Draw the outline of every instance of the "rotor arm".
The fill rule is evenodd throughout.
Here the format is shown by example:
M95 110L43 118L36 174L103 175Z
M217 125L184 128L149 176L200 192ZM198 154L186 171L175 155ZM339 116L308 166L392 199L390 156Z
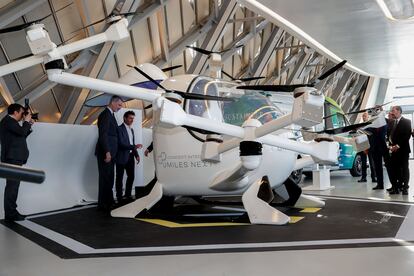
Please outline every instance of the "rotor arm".
M52 50L42 55L41 54L18 60L2 66L0 66L0 77L44 62L48 62L52 60L61 58L66 55L109 41L120 41L130 36L127 27L129 23L125 18L112 25L103 33L99 34L65 45L56 48L56 45L49 39L41 45L36 46L40 48L47 48ZM37 41L31 41L31 43L35 43Z
M293 171L302 169L306 167L310 166L316 163L312 157L310 156L305 156L301 158L296 160L295 165L293 169Z
M15 61L5 65L0 66L0 77L4 76L5 75L10 74L14 72L19 71L24 69L35 65L40 64L44 61L44 57L40 56L31 56L26 58Z
M64 72L60 69L48 69L47 72L49 80L56 83L82 88L88 88L88 89L101 91L109 94L116 95L123 97L138 99L146 101L152 102L157 99L160 95L158 91L142 88L127 85L83 76Z
M272 135L267 135L259 139L259 142L262 142L264 144L284 149L289 150L303 154L307 154L312 156L315 161L319 163L326 163L324 162L333 163L337 162L339 152L339 144L336 142L328 142L324 141L317 143L318 142L310 143L305 143L292 140L283 137Z
M67 55L87 48L110 41L121 41L129 37L129 33L127 28L128 26L128 20L124 18L112 25L103 33L97 34L75 42L58 47L56 49L61 56Z

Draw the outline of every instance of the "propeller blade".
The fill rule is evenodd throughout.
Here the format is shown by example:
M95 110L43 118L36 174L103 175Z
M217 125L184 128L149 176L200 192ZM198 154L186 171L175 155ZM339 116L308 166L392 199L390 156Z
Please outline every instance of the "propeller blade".
M5 33L13 32L22 30L26 28L32 24L32 23L27 22L29 23L26 23L19 25L11 27L5 28L0 30L0 34Z
M138 14L142 14L142 12L128 12L126 13L120 13L116 15L118 15L126 17L129 16Z
M180 95L182 98L186 99L203 100L224 101L234 101L234 99L232 98L215 96L200 94L187 93L185 92L167 89L160 84L136 66L127 65L128 67L132 67L149 80L155 84L166 92L173 93Z
M106 20L108 18L103 18L103 19L96 21L85 26L70 33L75 33L85 29L92 26L102 22Z
M232 101L236 100L234 98L226 97L214 96L210 95L200 94L188 93L174 90L170 92L174 93L179 94L182 98L190 100L203 100L222 101Z
M360 128L368 125L372 123L372 121L368 121L362 123L350 125L342 127L330 129L324 129L326 130L319 132L321 133L334 134L332 135L344 133L359 129Z
M390 101L388 102L380 105L374 106L376 107L367 108L360 110L350 112L346 113L345 114L345 115L349 115L353 114L362 113L367 111L374 110L378 108L386 105L393 102L394 101Z
M128 65L126 66L133 68L146 78L157 86L164 90L165 91L170 91L164 87L143 71L136 66Z
M235 81L236 79L231 76L231 75L227 73L223 70L220 71L224 74L224 75L228 77L232 80Z
M233 49L237 49L244 46L245 45L239 45L232 47L219 51L216 52L212 51L212 53L222 54L229 51Z
M296 88L301 87L306 87L311 85L305 84L296 84L294 85L252 85L238 86L236 87L237 89L254 90L270 92L293 92Z
M326 78L333 73L339 69L343 66L344 66L347 61L345 60L343 60L343 61L336 65L330 69L328 70L320 76L319 76L317 80L321 81L322 80Z
M262 76L260 77L254 77L240 78L239 80L243 82L246 82L254 80L262 79L266 78Z
M166 72L171 71L178 68L182 67L184 65L175 65L177 66L173 66L162 69L163 72Z
M192 46L186 46L186 47L194 50L200 53L207 55L209 55L213 53L214 52L210 51L200 48Z
M334 113L330 115L324 117L321 119L327 119L332 117L338 114L345 115L347 114L336 112L338 113Z

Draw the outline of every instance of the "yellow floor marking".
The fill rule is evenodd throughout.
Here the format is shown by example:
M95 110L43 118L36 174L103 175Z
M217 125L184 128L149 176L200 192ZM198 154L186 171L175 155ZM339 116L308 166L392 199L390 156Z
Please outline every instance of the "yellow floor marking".
M289 222L290 224L295 223L296 223L304 218L305 217L291 216L290 217L290 222Z
M233 223L229 222L209 223L195 223L183 224L169 221L160 219L136 219L138 220L163 226L165 227L174 228L196 227L206 227L227 226L246 225L250 225L247 223Z
M315 213L319 211L320 210L322 209L320 208L305 208L299 212L304 213Z

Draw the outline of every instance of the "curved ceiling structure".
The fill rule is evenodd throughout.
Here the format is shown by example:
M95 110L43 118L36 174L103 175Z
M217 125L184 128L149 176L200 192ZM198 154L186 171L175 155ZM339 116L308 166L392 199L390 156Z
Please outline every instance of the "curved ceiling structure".
M334 59L346 59L350 64L358 69L360 73L365 72L370 75L385 78L414 78L414 21L397 21L387 19L376 0L349 0L345 1L337 0L326 1L320 0L309 1L305 0L292 0L288 1L276 0L244 0L245 5L280 26L284 26L310 45Z

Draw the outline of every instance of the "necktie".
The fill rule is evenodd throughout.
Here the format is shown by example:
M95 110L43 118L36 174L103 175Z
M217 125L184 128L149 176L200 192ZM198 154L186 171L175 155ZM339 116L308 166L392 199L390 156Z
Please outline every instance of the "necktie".
M135 145L135 137L133 128L131 128L132 137L133 145Z
M390 138L391 142L393 140L393 136L396 129L397 124L397 120L394 120L392 126L390 133Z

